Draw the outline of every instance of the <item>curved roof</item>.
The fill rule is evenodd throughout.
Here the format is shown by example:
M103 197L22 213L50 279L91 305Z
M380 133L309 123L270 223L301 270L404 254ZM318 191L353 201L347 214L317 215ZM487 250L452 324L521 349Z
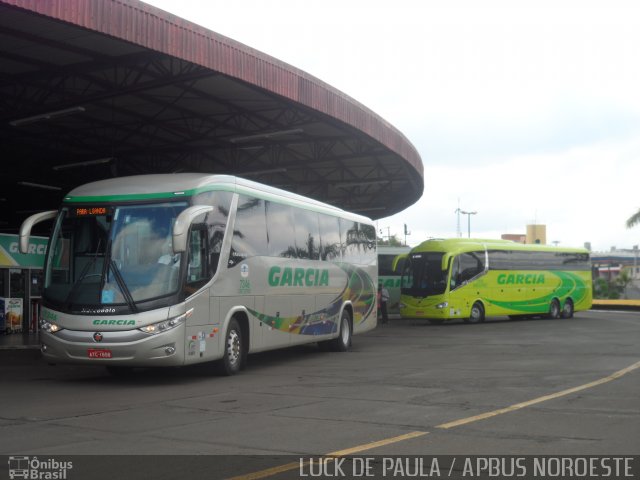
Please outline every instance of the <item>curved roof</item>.
M305 72L240 43L136 0L69 0L62 2L23 0L0 0L0 141L5 159L16 167L3 172L3 190L0 194L0 230L14 228L30 211L51 208L73 187L93 180L124 175L186 171L232 174L265 183L378 219L399 212L419 199L423 190L423 168L419 154L403 134L362 104Z
M362 222L368 222L367 218L312 199L242 178L228 175L214 175L190 173L177 173L175 174L151 174L140 176L132 176L104 179L82 185L74 189L64 198L65 202L78 204L82 203L139 201L179 199L214 190L222 190L250 195L267 200L277 199L282 202L299 206L309 209Z
M449 238L447 239L429 239L416 246L412 249L412 253L427 252L431 251L438 252L446 251L455 254L480 250L486 250L533 251L539 251L559 253L584 253L588 255L589 251L583 248L566 247L561 247L538 244L524 244L507 240L499 239Z

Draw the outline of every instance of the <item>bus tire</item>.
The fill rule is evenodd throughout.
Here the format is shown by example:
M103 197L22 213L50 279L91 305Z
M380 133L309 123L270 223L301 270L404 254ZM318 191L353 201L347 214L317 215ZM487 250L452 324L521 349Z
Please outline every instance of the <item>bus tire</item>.
M242 369L244 358L244 348L242 331L238 322L234 317L230 320L225 339L224 346L224 354L222 358L219 362L219 366L218 370L221 375L229 376L237 374Z
M559 299L554 298L551 302L549 308L548 315L547 313L547 318L551 319L555 319L559 318L561 310L560 308L560 304L558 300Z
M561 313L561 318L568 319L568 318L572 318L574 314L574 308L573 301L569 298L567 298L564 303Z
M481 302L477 301L472 306L468 320L468 323L472 323L472 324L484 322L485 318L485 311L483 306Z
M345 352L351 347L352 341L352 324L350 312L345 309L342 313L340 323L339 329L339 333L338 337L331 341L331 350L338 352Z

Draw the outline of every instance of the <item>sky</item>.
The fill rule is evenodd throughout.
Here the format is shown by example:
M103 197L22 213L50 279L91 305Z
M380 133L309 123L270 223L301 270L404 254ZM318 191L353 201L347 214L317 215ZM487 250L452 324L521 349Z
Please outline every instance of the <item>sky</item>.
M415 204L394 216L378 220L378 230L404 240L403 225L408 227L407 243L413 246L428 238L466 237L497 238L503 233L524 234L528 224L546 224L547 243L574 247L590 242L593 251L628 248L640 244L640 225L628 230L626 220L640 208L640 1L498 0L325 0L318 2L290 0L146 0L153 5L282 60L314 76L361 102L404 134L420 153L424 166L424 194ZM457 216L457 208L477 214Z

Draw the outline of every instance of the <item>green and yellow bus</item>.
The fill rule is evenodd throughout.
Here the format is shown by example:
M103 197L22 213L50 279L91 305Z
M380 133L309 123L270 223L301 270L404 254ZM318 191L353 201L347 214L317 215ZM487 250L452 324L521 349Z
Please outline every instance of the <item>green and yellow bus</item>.
M530 317L537 316L570 318L577 311L590 309L592 301L592 276L589 252L585 249L521 244L504 240L457 239L432 239L424 242L412 249L405 263L402 278L400 313L403 318L426 318L432 323L439 323L447 320L462 319L469 323L482 322L488 316Z

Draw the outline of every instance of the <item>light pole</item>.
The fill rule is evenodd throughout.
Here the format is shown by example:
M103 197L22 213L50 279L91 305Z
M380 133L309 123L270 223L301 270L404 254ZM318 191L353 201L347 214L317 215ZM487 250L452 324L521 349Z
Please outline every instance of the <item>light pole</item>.
M469 216L468 217L468 238L470 238L470 219L471 215L476 215L477 213L477 211L468 212L466 211L462 211L462 210L458 213Z
M387 241L390 246L390 236L391 238L390 231L390 226L388 226L386 227L380 228L380 234L383 239L384 239L383 230L383 228L386 228L387 230Z

